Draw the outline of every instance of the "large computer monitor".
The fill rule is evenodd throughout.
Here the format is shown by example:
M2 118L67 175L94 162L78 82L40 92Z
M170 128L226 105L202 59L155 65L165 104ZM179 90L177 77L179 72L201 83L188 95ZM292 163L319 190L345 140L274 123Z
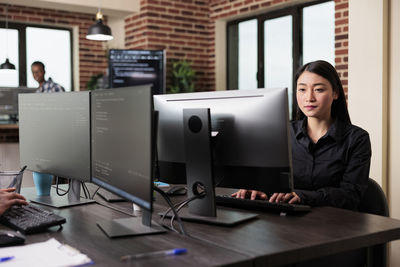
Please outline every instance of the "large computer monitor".
M30 200L40 203L57 207L61 207L88 203L93 201L80 198L80 188L81 182L89 182L91 177L90 158L90 92L62 92L64 93L32 94L19 94L19 127L20 161L21 166L27 166L27 169L36 172L52 174L58 176L72 179L68 197L54 196L48 196L38 197Z
M151 223L153 188L153 175L154 149L152 136L153 128L153 118L151 85L92 91L92 182L140 206L144 212L142 218L128 218L105 221L98 223L99 227L110 237L159 233L164 232L163 228Z
M166 67L165 50L143 50L121 49L111 49L109 52L109 70L110 88L114 88L141 85L152 84L152 94L161 94L165 93L165 71Z
M159 112L158 136L157 140L158 152L159 180L171 183L187 183L190 197L198 193L195 188L200 182L207 192L206 197L189 203L189 212L200 215L214 217L216 213L214 195L214 186L260 190L266 192L291 192L293 188L288 108L286 88L271 89L243 90L203 92L168 95L154 95L154 109Z

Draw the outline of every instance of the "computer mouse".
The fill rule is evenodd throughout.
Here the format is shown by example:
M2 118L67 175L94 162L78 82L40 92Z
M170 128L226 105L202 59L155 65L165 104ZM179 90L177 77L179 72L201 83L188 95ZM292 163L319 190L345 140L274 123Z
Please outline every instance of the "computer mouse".
M18 245L20 245L24 243L26 238L24 235L17 231L7 230L0 230L0 247Z
M187 190L185 186L175 186L171 187L168 191L167 189L166 194L171 196L184 195L187 193Z

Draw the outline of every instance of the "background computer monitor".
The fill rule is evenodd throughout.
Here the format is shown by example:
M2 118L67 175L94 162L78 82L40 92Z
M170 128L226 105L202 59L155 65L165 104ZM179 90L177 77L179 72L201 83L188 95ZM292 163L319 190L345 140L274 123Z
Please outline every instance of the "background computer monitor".
M164 50L134 50L112 49L109 52L109 70L110 88L114 88L131 86L152 84L152 94L161 94L165 93L165 54Z
M184 121L184 111L188 109L210 109L210 131L214 137L210 138L212 168L211 172L216 186L251 189L267 192L291 192L293 188L293 181L291 167L291 153L287 96L287 88L243 90L204 92L154 96L154 107L159 113L158 136L157 140L159 175L159 180L171 183L186 183L187 158L196 159L199 149L195 142L194 149L185 151L186 140L196 140L196 135L185 135L192 116L199 117L203 126L207 124L207 119L203 120L201 115L189 115ZM201 144L200 149L209 145ZM188 185L189 194L193 189ZM209 199L209 203L213 204L213 199ZM212 194L210 187L207 193ZM199 160L210 160L205 158ZM203 118L207 117L206 112Z
M0 116L7 119L8 120L12 120L17 121L18 119L18 95L21 93L33 93L37 90L35 89L23 87L0 87Z
M80 199L80 182L89 182L91 177L90 160L90 92L64 92L66 93L28 94L19 94L19 127L20 161L21 166L27 166L27 169L36 172L52 174L58 176L72 179L72 186L68 197L40 197L30 200L58 207L73 205L84 204L90 200Z
M99 227L110 237L129 235L157 233L163 229L151 224L152 201L153 191L153 142L152 138L153 124L153 118L151 85L92 91L92 182L142 207L143 212L142 221L135 217L97 223Z

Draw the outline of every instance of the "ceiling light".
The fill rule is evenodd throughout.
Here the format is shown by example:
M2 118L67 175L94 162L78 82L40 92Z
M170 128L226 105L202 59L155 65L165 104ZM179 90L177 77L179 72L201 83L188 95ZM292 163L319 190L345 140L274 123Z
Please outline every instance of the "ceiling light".
M5 40L6 44L6 61L2 64L0 66L0 70L9 70L13 71L17 68L14 67L16 66L11 63L10 62L8 56L8 4L6 4L6 13L5 11L6 19L6 36Z
M108 40L112 40L113 38L112 33L111 35L111 30L107 25L103 24L103 16L100 10L100 8L96 15L96 23L89 27L88 33L86 37L86 38L90 40L103 41Z

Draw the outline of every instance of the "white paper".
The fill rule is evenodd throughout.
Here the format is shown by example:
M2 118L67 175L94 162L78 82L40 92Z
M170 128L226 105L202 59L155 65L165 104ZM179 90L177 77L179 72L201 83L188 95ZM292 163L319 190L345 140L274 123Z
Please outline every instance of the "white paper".
M0 248L0 258L9 257L15 257L12 259L1 263L0 267L10 266L21 267L19 266L40 267L45 267L50 266L54 267L63 266L75 266L92 263L91 259L77 250L67 245L63 244L52 238L47 241L43 242L20 246L7 247L5 248Z

